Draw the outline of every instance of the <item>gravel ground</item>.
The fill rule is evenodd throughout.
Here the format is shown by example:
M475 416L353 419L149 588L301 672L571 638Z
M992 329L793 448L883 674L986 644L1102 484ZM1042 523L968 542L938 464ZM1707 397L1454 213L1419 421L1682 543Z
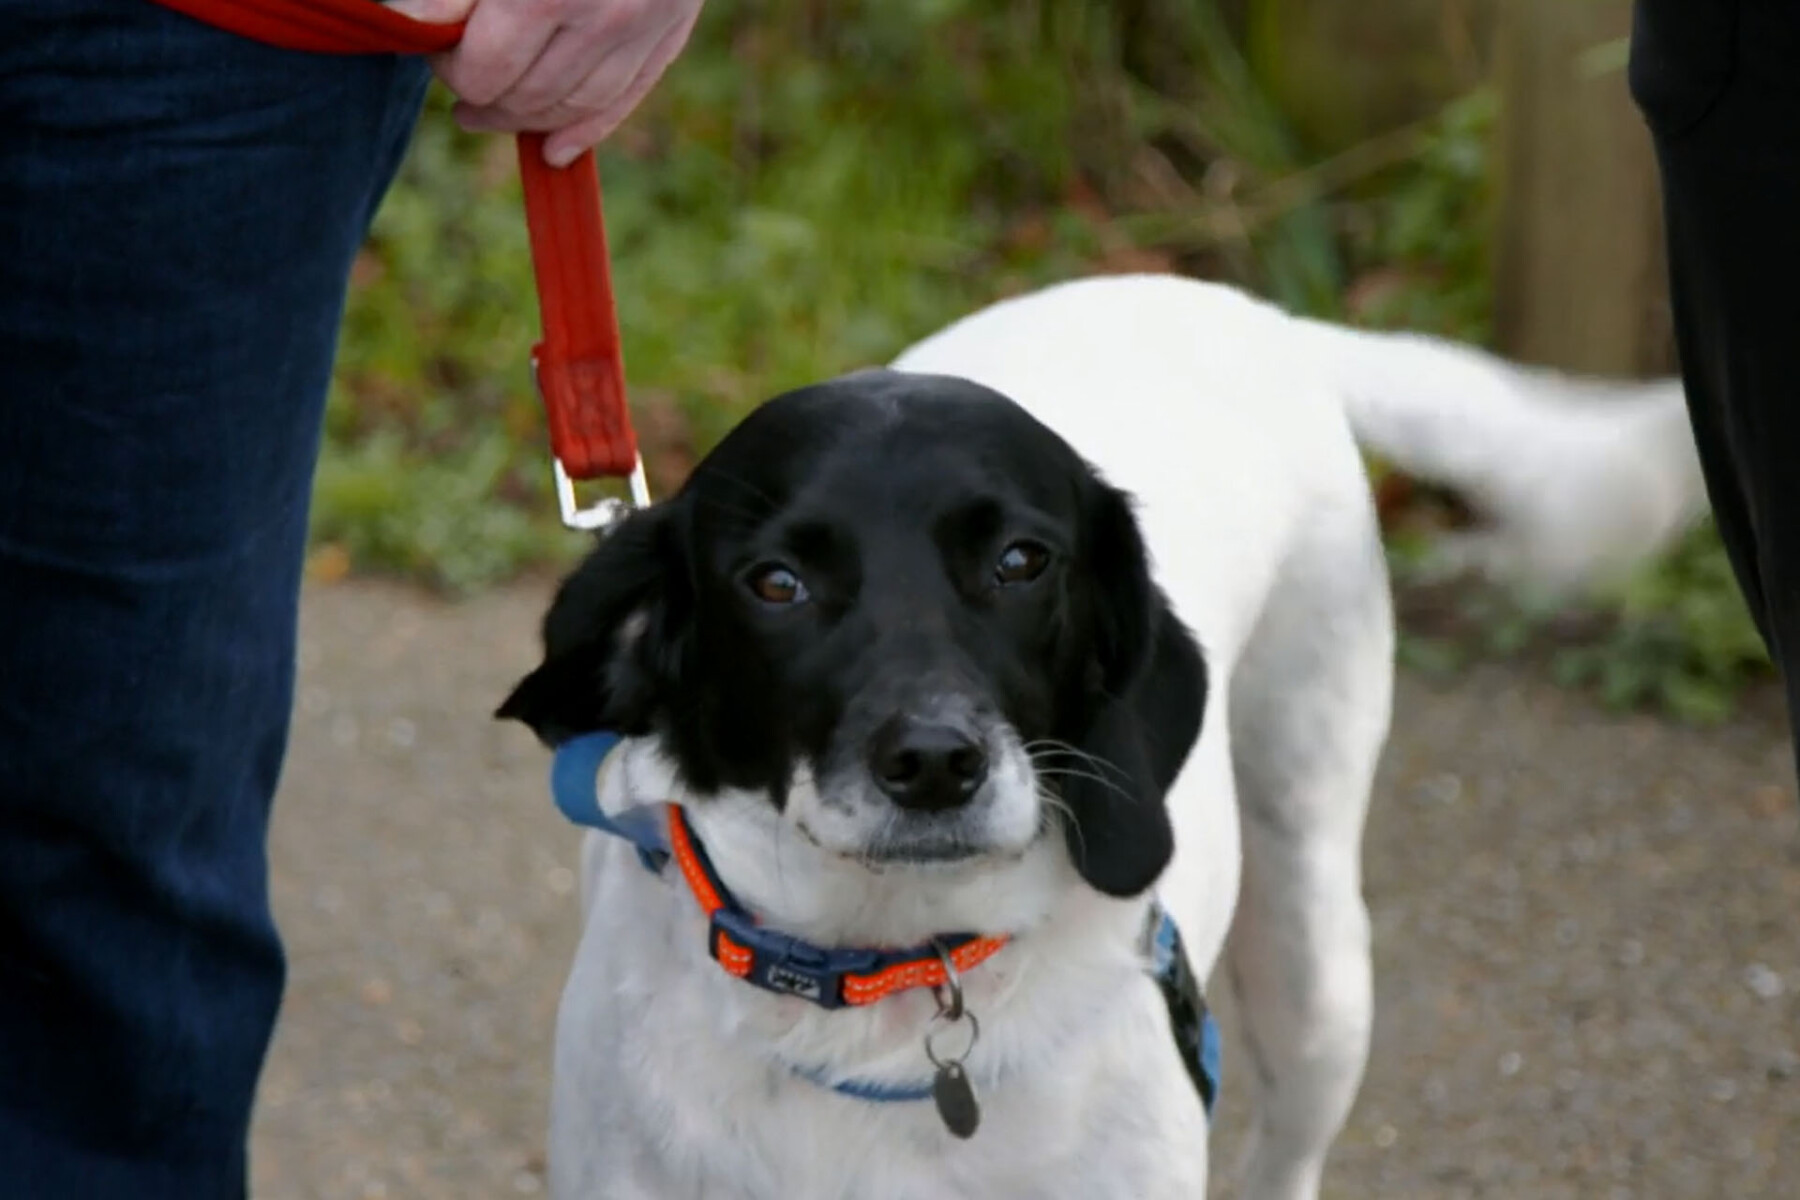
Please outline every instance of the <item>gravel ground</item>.
M1331 1197L1788 1197L1800 1195L1800 821L1776 701L1765 696L1732 726L1703 732L1606 714L1526 668L1488 668L1444 683L1404 675L1366 847L1377 956L1377 1030L1369 1077L1327 1174ZM544 786L545 759L525 732L486 717L533 653L545 586L519 587L453 607L396 587L358 583L310 589L305 600L300 701L273 844L275 901L291 951L291 981L254 1132L258 1200L522 1197L543 1193L542 1133L553 1010L575 938L575 833L555 814ZM1242 1087L1228 1045L1216 1164L1222 1174L1242 1119Z

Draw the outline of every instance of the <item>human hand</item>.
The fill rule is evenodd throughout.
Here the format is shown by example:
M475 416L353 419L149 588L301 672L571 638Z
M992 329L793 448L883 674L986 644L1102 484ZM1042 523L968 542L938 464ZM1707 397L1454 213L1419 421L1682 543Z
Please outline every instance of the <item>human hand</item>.
M563 167L611 133L645 97L684 46L700 10L702 0L390 0L390 9L428 23L449 23L468 18L463 40L455 49L433 57L435 74L459 97L454 116L466 129L495 132L544 131L544 157L552 166Z

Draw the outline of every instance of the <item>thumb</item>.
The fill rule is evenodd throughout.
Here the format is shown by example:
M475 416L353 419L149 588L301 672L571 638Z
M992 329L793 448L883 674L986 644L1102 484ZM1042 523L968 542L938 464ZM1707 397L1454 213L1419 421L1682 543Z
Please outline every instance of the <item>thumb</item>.
M451 24L465 19L475 6L476 0L383 0L384 6L392 11L421 22L433 24Z

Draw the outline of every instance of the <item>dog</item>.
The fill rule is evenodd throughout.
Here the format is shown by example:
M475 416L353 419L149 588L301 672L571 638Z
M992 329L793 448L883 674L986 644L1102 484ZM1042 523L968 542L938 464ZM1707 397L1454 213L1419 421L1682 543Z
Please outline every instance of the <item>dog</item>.
M1360 836L1389 719L1395 636L1388 576L1361 450L1460 490L1486 523L1445 543L1439 565L1551 590L1586 586L1654 554L1705 510L1679 386L1576 381L1425 336L1363 332L1297 318L1230 287L1170 276L1107 276L1057 285L977 311L874 369L777 396L742 420L672 496L621 521L562 585L544 622L545 657L498 710L563 749L608 730L615 739L575 782L600 814L583 848L584 931L558 1014L549 1149L551 1193L562 1200L655 1198L1155 1200L1206 1195L1208 1116L1146 961L1145 928L1162 911L1178 926L1198 976L1229 992L1235 1017L1231 1084L1249 1091L1255 1115L1238 1191L1270 1200L1317 1196L1326 1155L1357 1094L1371 1029L1370 927L1360 888ZM862 974L819 964L862 953Z

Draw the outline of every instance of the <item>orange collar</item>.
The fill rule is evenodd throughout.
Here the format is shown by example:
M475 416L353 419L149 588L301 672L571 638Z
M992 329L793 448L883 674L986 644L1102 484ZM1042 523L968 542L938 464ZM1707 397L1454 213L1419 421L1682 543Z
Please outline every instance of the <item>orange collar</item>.
M709 923L709 951L729 974L771 992L805 998L826 1009L870 1005L898 992L913 988L941 988L951 983L951 971L967 972L991 957L1007 943L1007 936L947 935L910 949L824 949L762 926L732 898L717 875L679 806L669 805L667 828L669 850Z
M596 780L604 760L621 739L611 731L596 731L569 739L557 747L551 770L551 792L560 811L574 823L613 835L635 846L645 868L660 875L672 857L709 923L708 951L728 973L766 991L806 999L826 1009L869 1005L908 988L940 988L953 984L953 976L977 967L1006 945L1008 938L964 933L938 936L926 944L905 949L826 949L764 927L730 895L678 805L645 805L610 815L599 806Z

